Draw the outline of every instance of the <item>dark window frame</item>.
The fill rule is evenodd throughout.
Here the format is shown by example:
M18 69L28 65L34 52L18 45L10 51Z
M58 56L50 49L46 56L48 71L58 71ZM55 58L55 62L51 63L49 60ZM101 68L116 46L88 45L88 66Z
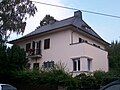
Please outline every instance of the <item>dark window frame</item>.
M75 60L73 60L73 71L77 71L77 64Z
M46 39L44 41L44 49L49 49L50 47L50 38Z
M55 64L55 62L53 61L46 61L48 62L43 62L43 67L46 68L53 68Z
M82 43L83 39L82 41L82 38L79 38L79 43Z
M41 40L40 40L36 42L36 49L35 52L36 50L36 55L42 54L41 53Z
M39 69L39 63L33 63L33 69Z

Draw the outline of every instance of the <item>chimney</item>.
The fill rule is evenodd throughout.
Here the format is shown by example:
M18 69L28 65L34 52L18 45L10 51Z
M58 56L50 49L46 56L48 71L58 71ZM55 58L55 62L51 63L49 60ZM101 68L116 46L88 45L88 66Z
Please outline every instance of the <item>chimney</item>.
M74 12L74 17L77 17L82 19L82 12L79 10Z

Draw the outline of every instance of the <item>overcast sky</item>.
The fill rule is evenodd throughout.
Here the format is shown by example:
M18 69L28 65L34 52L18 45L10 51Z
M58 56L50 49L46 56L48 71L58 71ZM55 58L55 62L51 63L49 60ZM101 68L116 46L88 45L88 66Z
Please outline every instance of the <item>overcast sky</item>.
M120 16L120 1L118 0L33 0L35 1L47 3L58 5L69 7L78 8L76 9L85 10L96 12L104 13L113 15ZM120 24L120 18L114 18L98 15L82 12L83 18L84 21L93 28L95 32L96 32L105 40L110 43L111 41L116 40L120 40L120 32L119 28ZM25 35L32 31L36 30L35 29L39 24L40 20L42 20L45 15L48 14L49 14L55 18L55 19L60 20L73 16L75 10L71 10L55 7L40 4L36 4L38 11L34 17L32 17L27 20L27 25L25 31L23 35ZM21 35L12 34L9 40L12 40L21 37Z

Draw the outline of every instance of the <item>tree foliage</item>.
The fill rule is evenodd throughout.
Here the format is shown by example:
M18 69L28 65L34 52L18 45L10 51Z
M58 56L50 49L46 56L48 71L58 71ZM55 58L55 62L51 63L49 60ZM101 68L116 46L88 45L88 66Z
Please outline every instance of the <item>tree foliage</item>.
M108 53L109 65L110 69L119 70L120 70L120 42L116 41L114 42L112 42L110 47L108 47Z
M15 45L14 45L10 48L5 47L7 46L1 46L0 44L0 79L3 78L4 80L7 76L8 78L9 76L10 75L14 72L22 70L25 68L27 62L26 58L26 54L24 50L19 47ZM3 77L4 77L6 77L4 78Z
M56 22L57 21L53 16L47 15L40 21L40 24L37 28L37 29L45 25L49 24L53 22Z
M10 35L12 31L15 32L17 32L17 34L23 33L25 29L27 16L34 16L35 12L36 14L37 9L35 5L29 0L2 0L4 1L0 2L0 34L4 36L4 39L7 39ZM9 35L8 33L9 31Z

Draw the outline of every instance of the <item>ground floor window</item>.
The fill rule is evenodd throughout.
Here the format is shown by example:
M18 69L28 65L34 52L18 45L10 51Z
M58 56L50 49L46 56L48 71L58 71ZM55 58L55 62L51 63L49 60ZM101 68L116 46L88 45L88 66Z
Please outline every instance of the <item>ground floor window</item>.
M54 67L54 63L55 65L54 61L46 61L48 62L43 62L43 67L46 68L50 68Z
M88 71L91 71L92 67L92 59L87 58L89 59L87 59L88 65Z
M33 69L39 69L39 63L34 63L33 65Z
M80 58L76 58L72 59L73 61L73 71L88 71L88 72L92 70L92 59L87 57L82 58L84 57Z
M73 71L80 71L80 58L76 58L78 59L73 59Z

